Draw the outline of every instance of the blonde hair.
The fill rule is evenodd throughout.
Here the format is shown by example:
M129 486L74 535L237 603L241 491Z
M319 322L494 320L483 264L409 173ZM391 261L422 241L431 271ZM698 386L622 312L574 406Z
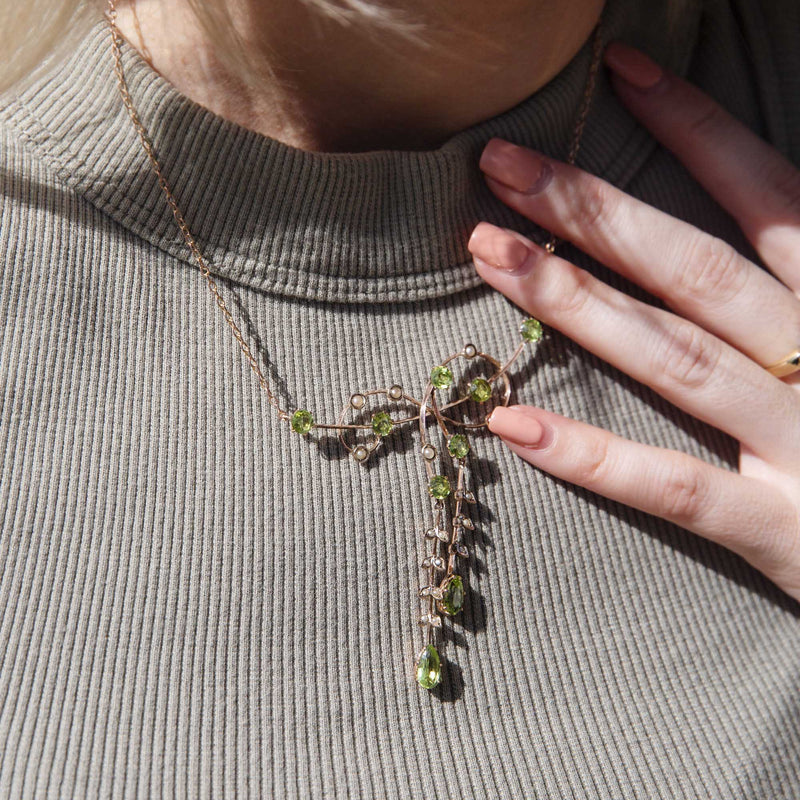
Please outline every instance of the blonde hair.
M10 0L0 0L0 49L5 55L4 63L0 67L0 90L4 90L27 74L41 61L52 53L70 48L82 23L89 17L89 2L85 0L27 0L21 3Z
M70 50L87 27L106 6L102 0L0 0L0 50L6 57L0 67L0 91L4 90L25 76L44 59L57 56ZM326 17L345 25L358 25L380 29L389 29L410 38L423 36L423 26L403 9L391 7L378 0L301 0L306 4ZM219 37L221 30L232 52L240 52L224 3L219 0L188 0L202 23Z
M39 63L49 57L55 57L72 49L81 34L103 9L104 0L0 0L0 52L6 54L5 62L0 65L0 92L25 77ZM411 16L407 10L386 5L386 0L300 0L328 18L345 25L355 25L376 29L389 29L418 45L425 46L425 26ZM219 38L221 33L227 51L235 63L238 59L237 54L242 52L223 0L188 0L201 22ZM671 20L677 20L687 6L699 0L666 0Z
M299 0L312 11L340 25L358 27L368 32L390 31L406 45L425 47L429 45L427 38L431 31L405 9L386 6L387 0ZM212 40L216 39L220 44L219 55L237 75L247 81L258 83L261 78L277 79L267 60L255 61L248 58L248 49L238 34L226 3L222 0L187 0L196 17Z

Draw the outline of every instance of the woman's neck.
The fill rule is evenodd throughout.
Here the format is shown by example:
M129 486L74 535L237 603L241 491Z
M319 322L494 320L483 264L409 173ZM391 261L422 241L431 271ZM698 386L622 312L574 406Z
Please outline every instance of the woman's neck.
M382 149L433 149L458 131L507 110L535 92L566 66L592 32L605 0L461 0L454 12L444 11L441 0L402 0L402 7L423 24L425 45L393 30L341 24L297 0L231 0L229 12L252 72L247 78L237 64L245 59L226 58L219 43L229 37L214 38L190 11L186 0L120 0L118 23L123 34L149 60L153 67L188 97L233 122L295 147L319 152L359 152Z

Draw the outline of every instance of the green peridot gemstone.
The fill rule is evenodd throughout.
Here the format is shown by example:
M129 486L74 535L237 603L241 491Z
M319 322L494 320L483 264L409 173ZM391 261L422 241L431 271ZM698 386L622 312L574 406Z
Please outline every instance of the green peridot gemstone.
M418 658L416 666L416 677L417 681L422 688L431 689L438 685L441 679L441 665L439 655L435 647L430 643L421 652Z
M485 378L475 378L468 386L468 393L471 400L481 403L485 403L491 398L492 390L490 383Z
M524 341L532 343L533 342L538 342L542 337L543 330L541 322L540 322L534 318L528 318L520 325L520 333Z
M436 499L443 499L450 495L451 490L450 483L447 477L440 475L435 475L430 480L428 488L429 494Z
M305 435L310 431L313 426L313 417L309 411L301 409L294 412L291 418L291 427L294 432Z
M449 453L455 458L463 458L470 452L470 445L466 437L461 434L454 434L449 439L447 445Z
M443 589L443 595L438 604L441 611L451 616L455 615L462 609L465 597L463 579L457 575L452 575L447 580Z
M447 389L452 385L453 377L451 370L444 366L437 366L432 369L430 376L430 383L437 389Z
M372 429L375 434L381 437L387 436L392 430L394 423L390 416L387 412L378 412L373 415L371 422Z

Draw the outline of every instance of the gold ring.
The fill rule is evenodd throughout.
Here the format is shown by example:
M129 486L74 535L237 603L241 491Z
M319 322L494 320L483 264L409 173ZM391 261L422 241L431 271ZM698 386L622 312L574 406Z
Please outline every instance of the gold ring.
M785 358L766 368L768 372L777 377L783 377L800 370L800 347Z

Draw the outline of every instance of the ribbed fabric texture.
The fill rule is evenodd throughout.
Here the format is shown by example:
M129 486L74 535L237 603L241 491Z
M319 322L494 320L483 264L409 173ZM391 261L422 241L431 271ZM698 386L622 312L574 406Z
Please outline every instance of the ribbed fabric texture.
M53 65L3 102L0 118L2 194L0 272L0 797L372 798L800 798L800 619L798 606L737 556L673 526L536 472L489 435L474 437L469 483L479 500L470 534L466 608L445 632L443 685L430 694L416 686L411 665L422 643L417 592L430 512L416 430L400 428L364 468L347 456L334 435L297 436L275 418L184 247L117 95L106 28L99 21L67 64ZM461 133L433 152L305 153L236 127L183 98L126 46L124 58L132 93L192 227L216 266L223 291L283 404L333 423L352 392L399 383L419 398L431 367L470 341L501 358L511 354L521 313L475 278L465 241L480 218L532 231L488 194L476 165L482 145L495 134L563 155L586 76L587 48L547 87L512 110ZM797 162L800 120L798 19L788 3L705 3L671 29L644 0L610 0L607 33L641 46L700 85ZM677 410L553 331L513 372L514 401L535 403L647 443L674 448L735 469L737 443ZM623 111L602 79L579 163L638 196L749 251L732 221ZM616 286L643 298L645 293L566 247L562 252Z

